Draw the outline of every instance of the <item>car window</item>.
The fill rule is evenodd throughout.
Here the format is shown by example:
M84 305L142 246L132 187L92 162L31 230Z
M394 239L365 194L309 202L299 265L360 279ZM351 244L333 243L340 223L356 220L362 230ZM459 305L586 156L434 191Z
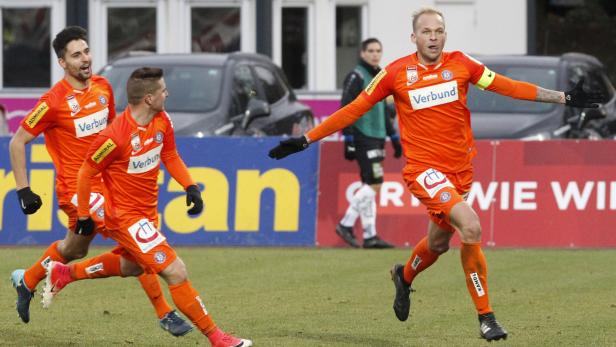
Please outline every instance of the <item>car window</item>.
M234 69L233 74L232 93L230 111L229 117L232 117L244 113L246 109L249 99L257 96L256 82L250 67L247 65L237 65Z
M285 87L281 81L274 72L264 67L260 66L255 66L255 70L257 77L261 83L268 103L272 104L276 102L281 99L285 95L287 91Z
M169 112L205 112L215 109L219 101L222 88L222 71L219 67L196 66L164 66L158 66L163 69L165 82L170 96L166 99L165 109ZM111 66L106 68L101 74L107 78L111 84L113 89L117 110L123 110L127 106L126 83L130 75L137 67L135 66L123 66L115 67Z
M477 88L471 87L468 93L467 104L471 112L502 113L540 113L549 112L554 106L553 104L532 102L533 101L518 100L487 91L482 91ZM513 79L532 83L547 89L556 89L557 81L557 72L555 68L543 67L506 66L490 66L490 69L498 73Z

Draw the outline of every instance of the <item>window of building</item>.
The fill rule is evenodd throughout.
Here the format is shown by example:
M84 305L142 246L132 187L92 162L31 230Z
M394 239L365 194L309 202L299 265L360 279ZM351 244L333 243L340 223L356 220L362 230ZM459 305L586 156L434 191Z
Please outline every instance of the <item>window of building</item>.
M241 12L239 7L191 7L191 52L231 52L240 50L241 44L241 30L240 26L241 20Z
M156 8L152 7L109 7L107 15L107 45L108 61L111 61L126 54L131 51L144 51L157 52L157 23Z
M2 66L2 87L19 87L42 88L51 86L50 50L51 12L50 7L39 7L35 8L1 8L2 18L2 49L3 53Z
M282 45L281 49L282 57L282 68L286 75L292 88L297 89L302 89L307 88L307 72L308 58L307 54L308 38L308 7L284 7L282 10Z
M336 87L341 89L345 77L354 67L357 63L358 55L362 39L362 12L361 6L336 6L336 65L337 69L336 74Z

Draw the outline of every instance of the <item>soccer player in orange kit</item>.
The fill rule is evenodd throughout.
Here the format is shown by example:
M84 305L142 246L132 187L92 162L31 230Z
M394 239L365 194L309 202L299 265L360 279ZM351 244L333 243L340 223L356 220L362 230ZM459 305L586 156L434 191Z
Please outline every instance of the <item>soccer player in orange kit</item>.
M478 313L481 337L489 341L507 338L507 332L497 321L489 302L486 259L481 249L481 228L478 216L465 199L471 187L473 175L472 159L476 153L466 101L469 82L480 88L515 98L540 102L559 103L574 107L595 107L602 99L601 94L584 92L581 81L569 92L548 90L526 82L516 81L495 73L478 61L459 51L442 52L447 36L443 14L434 8L425 8L413 13L411 41L418 47L416 52L392 62L380 72L356 99L303 136L282 141L269 154L271 158L280 159L306 148L311 143L319 140L351 124L376 103L389 95L393 95L397 111L403 148L407 163L402 173L410 192L427 207L430 219L427 235L417 243L405 265L397 264L390 270L396 292L393 308L398 319L404 321L409 317L411 284L416 275L430 266L449 249L449 243L456 230L462 241L460 253L467 286Z
M32 266L26 270L19 269L12 272L11 279L18 295L16 307L22 322L29 323L29 306L36 286L45 277L46 267L51 260L64 263L82 258L87 254L89 246L96 233L82 233L73 231L77 220L76 197L78 172L94 139L115 117L115 109L114 98L111 86L104 77L91 74L91 57L85 29L78 27L68 27L58 33L52 43L59 62L65 72L64 78L43 95L34 108L24 119L10 143L10 155L20 206L25 214L34 214L42 204L40 197L30 189L26 170L25 145L41 134L44 134L46 147L57 171L56 182L56 193L59 206L69 217L68 231L64 239L52 243ZM176 314L165 300L157 277L152 275L143 275L139 280L155 308L159 318L161 327L177 337L187 333L193 328ZM92 179L92 212L97 220L95 231L105 235L104 225L99 216L104 214L101 177L97 176Z
M48 278L51 286L45 290L44 296L52 297L68 284L76 280L117 276L137 276L144 272L159 275L167 282L172 298L179 310L191 320L215 347L247 347L253 345L250 340L237 338L223 332L214 323L198 293L188 279L185 265L158 229L158 177L161 160L172 177L186 189L187 205L194 204L187 212L192 215L200 213L203 208L203 202L198 188L176 149L173 127L169 116L164 110L164 104L168 94L161 69L144 67L133 71L127 83L128 108L116 120L95 139L79 172L78 183L78 215L77 230L91 230L94 223L90 215L88 201L92 190L91 179L102 173L105 190L105 223L108 235L120 244L122 251L117 250L70 265L65 265L59 262L50 262ZM102 264L90 271L96 264Z

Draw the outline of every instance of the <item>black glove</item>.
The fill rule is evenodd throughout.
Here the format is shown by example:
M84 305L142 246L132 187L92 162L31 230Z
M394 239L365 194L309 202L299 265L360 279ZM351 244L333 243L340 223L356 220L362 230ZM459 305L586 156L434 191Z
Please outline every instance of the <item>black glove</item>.
M39 195L31 191L30 187L26 187L17 191L18 198L20 206L24 214L28 215L36 212L42 205L42 201Z
M279 160L287 156L303 150L307 148L308 144L307 140L304 135L300 137L296 137L290 138L286 140L280 141L279 145L269 151L269 157Z
M75 228L75 234L85 236L91 235L94 232L95 228L95 224L92 218L88 216L88 218L84 220L78 219Z
M583 87L584 78L582 77L572 90L565 92L565 103L567 106L583 108L597 108L599 107L598 103L605 101L605 96L600 92L584 92Z
M394 157L396 158L400 158L402 155L402 147L400 141L400 139L398 135L391 135L390 138L392 145L394 149Z
M191 208L186 212L190 215L195 215L201 213L203 209L203 201L201 197L201 194L197 185L192 185L186 188L186 204L188 207L192 203L195 205Z
M344 158L347 160L352 161L356 159L356 150L353 138L352 136L345 136L344 139Z

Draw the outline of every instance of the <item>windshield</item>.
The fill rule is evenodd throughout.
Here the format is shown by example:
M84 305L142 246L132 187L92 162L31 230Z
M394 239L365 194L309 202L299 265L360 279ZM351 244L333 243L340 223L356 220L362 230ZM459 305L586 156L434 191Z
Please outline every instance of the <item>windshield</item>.
M486 91L482 91L473 86L469 88L467 104L471 112L500 113L540 113L549 112L556 105L547 103L542 103L522 100L518 100L491 92ZM547 89L556 89L557 79L557 73L556 69L547 67L522 67L518 66L514 67L490 66L490 69L498 73L513 79L532 83Z
M223 74L221 68L216 67L198 66L160 66L164 71L164 78L169 94L165 104L165 109L169 112L204 112L212 110L217 106L222 87ZM113 89L117 110L123 110L127 107L126 84L130 74L138 67L134 66L108 66L101 74L107 78L111 84Z

